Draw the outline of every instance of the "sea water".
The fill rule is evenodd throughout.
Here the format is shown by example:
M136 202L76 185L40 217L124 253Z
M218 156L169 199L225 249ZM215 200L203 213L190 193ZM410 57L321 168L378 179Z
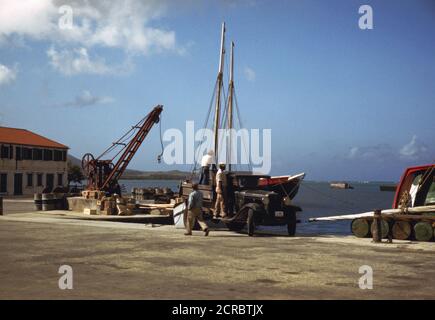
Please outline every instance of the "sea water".
M386 183L374 182L365 183L357 182L350 183L353 189L334 189L330 187L329 182L325 182L303 181L293 203L301 207L303 211L298 214L298 219L302 222L297 225L297 234L302 235L350 235L350 220L331 222L315 222L309 223L308 219L314 217L322 217L343 214L359 213L381 209L391 208L394 196L394 192L390 192L380 191L379 186ZM128 193L134 188L157 187L167 187L177 192L180 181L174 180L120 180L120 183L124 185ZM260 227L260 229L272 229L277 230L283 227Z

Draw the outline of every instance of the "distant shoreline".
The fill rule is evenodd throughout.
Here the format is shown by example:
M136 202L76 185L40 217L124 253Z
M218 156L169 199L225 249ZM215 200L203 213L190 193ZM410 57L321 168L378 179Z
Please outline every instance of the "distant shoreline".
M157 176L150 175L146 176L138 176L134 175L136 176L123 176L119 179L122 180L170 180L177 181L182 180L186 178L186 176L178 177L161 175Z

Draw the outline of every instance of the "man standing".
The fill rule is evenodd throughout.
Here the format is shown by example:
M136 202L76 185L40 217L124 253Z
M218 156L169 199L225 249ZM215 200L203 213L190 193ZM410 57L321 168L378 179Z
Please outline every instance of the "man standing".
M213 157L214 153L213 150L209 150L207 154L202 157L201 164L201 173L200 177L199 184L203 185L207 185L209 184L210 170L210 166L213 162Z
M188 201L188 211L186 227L187 231L184 235L192 235L192 230L196 220L197 220L201 228L204 232L207 237L209 233L208 227L203 218L202 209L203 201L203 197L202 193L198 189L198 184L192 184L193 191L190 193Z
M225 173L224 174L225 169L225 165L224 163L220 163L219 165L219 169L216 175L216 191L217 197L216 199L214 216L216 219L219 215L223 218L227 217L226 206L226 191L227 181Z

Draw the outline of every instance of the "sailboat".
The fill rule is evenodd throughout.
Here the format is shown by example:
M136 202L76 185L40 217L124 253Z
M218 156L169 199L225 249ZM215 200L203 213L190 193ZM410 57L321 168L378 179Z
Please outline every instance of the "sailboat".
M229 140L226 146L228 193L227 200L232 203L228 206L234 211L230 213L231 218L227 218L225 222L234 228L235 220L243 216L242 220L247 218L246 212L238 212L244 210L244 205L241 196L249 198L252 203L259 202L253 198L257 198L262 201L267 197L275 198L290 207L292 199L297 195L301 181L305 178L305 173L293 175L275 176L271 176L252 172L252 166L248 164L249 170L235 170L236 164L231 163L233 148L232 134L228 134ZM225 23L222 23L219 65L215 88L207 117L207 124L214 104L213 137L213 145L211 149L214 155L216 164L218 163L221 150L219 130L228 130L235 129L236 119L240 128L242 128L235 92L234 77L234 42L231 42L228 92L228 98L225 100L224 87L225 43ZM205 217L208 213L211 215L214 209L214 203L216 196L215 191L214 170L212 169L210 183L206 185L199 185L199 189L202 193L204 197L204 205ZM181 183L179 195L186 199L192 190L192 185L196 178L196 163L190 177ZM234 117L235 111L237 111L238 118ZM236 225L242 225L241 221ZM282 217L288 215L283 213Z

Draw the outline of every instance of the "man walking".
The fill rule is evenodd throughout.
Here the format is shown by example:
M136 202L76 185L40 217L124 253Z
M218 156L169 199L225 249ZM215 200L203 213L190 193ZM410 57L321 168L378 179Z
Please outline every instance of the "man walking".
M198 189L198 184L194 183L192 186L193 190L190 194L188 200L188 211L186 227L187 232L184 234L188 236L192 235L192 230L196 220L197 220L201 228L204 232L204 236L208 236L209 232L208 227L203 218L202 209L203 201L203 197L202 193Z

